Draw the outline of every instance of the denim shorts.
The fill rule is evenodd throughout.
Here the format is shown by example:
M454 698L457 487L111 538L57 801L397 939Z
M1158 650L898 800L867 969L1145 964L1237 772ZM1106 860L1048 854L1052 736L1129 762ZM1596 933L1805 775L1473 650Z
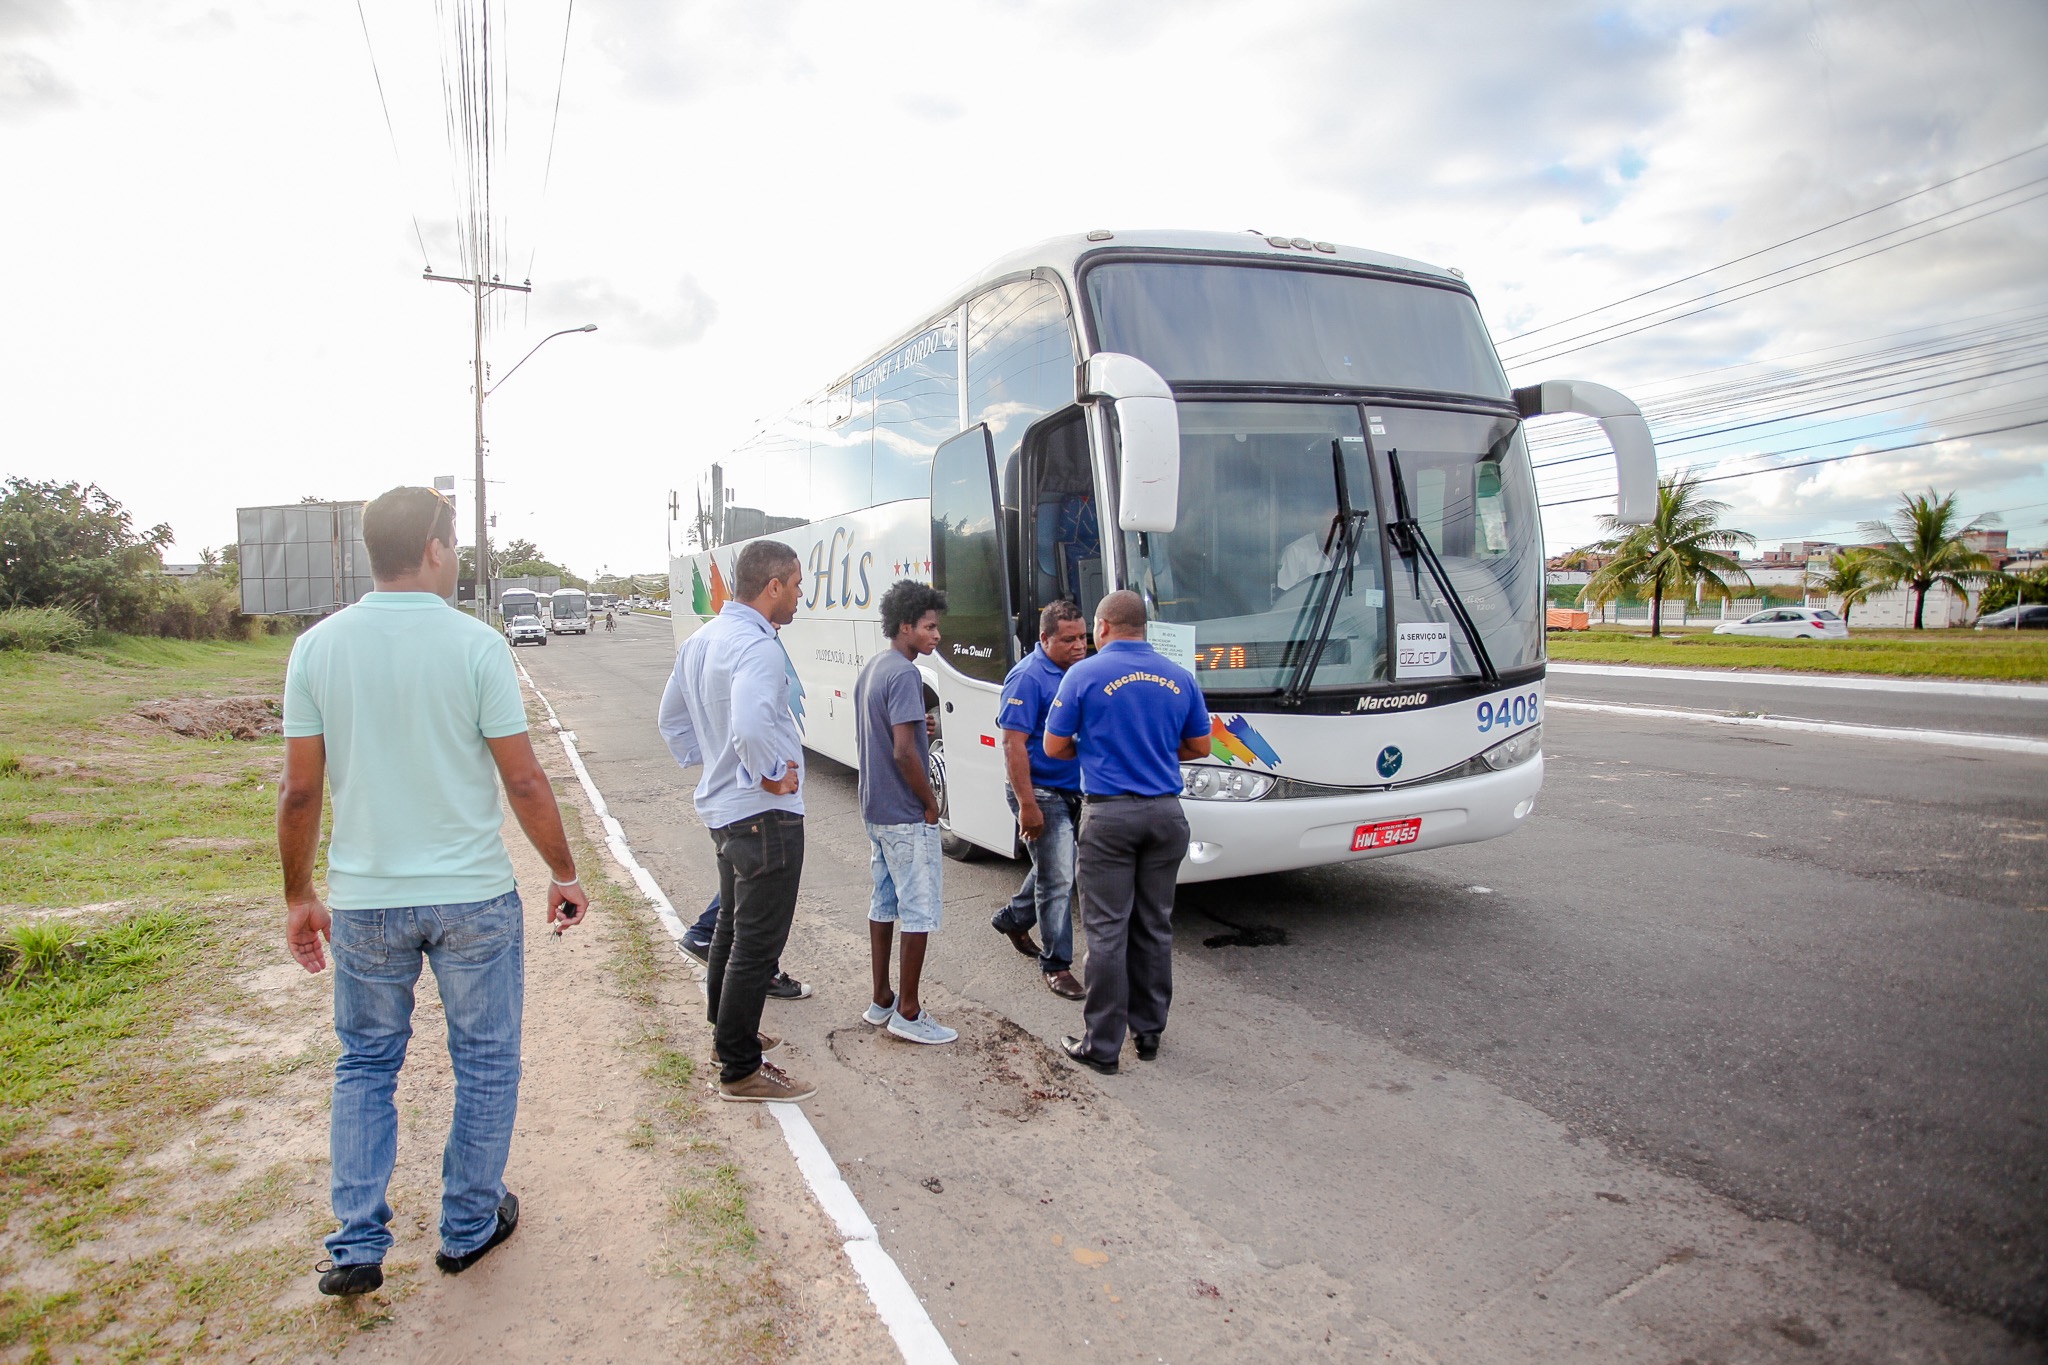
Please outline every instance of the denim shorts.
M868 919L875 922L899 922L903 932L927 933L939 930L942 916L942 851L940 826L916 822L892 825L866 824L871 847L871 874L874 882Z

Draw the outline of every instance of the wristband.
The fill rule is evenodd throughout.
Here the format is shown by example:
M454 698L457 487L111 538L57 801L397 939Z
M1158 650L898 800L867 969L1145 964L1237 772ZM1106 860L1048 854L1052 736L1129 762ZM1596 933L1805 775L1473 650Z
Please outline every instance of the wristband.
M565 880L559 879L551 879L551 884L560 887L567 887L579 885L581 879L575 876Z

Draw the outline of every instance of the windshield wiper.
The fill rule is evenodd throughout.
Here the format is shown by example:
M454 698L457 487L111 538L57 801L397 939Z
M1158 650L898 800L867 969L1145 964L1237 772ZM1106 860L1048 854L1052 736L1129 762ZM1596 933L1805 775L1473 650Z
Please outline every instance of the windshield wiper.
M1332 439L1333 470L1339 508L1323 548L1326 559L1334 548L1341 546L1342 562L1320 576L1303 616L1314 623L1312 630L1301 637L1301 644L1295 655L1295 668L1281 692L1280 704L1290 706L1300 704L1334 631L1342 595L1347 591L1370 510L1352 507L1341 439Z
M1389 524L1388 530L1397 551L1410 560L1415 577L1415 596L1420 599L1419 580L1421 568L1426 567L1458 624L1466 636L1484 679L1491 684L1499 683L1498 673L1460 595L1452 584L1432 544L1411 511L1396 450L1389 448L1388 455L1395 501L1396 519Z

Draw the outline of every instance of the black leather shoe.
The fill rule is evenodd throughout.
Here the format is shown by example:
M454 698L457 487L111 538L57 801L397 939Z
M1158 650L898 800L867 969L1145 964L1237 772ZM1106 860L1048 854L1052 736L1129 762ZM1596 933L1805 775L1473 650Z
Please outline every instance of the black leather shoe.
M380 1263L364 1263L339 1267L326 1261L318 1283L320 1293L332 1296L353 1296L371 1292L381 1287L384 1279Z
M1102 1075L1115 1075L1120 1068L1115 1060L1105 1061L1096 1058L1082 1050L1084 1045L1080 1039L1067 1035L1061 1039L1062 1050L1073 1060Z
M496 1228L488 1241L478 1248L461 1256L451 1256L443 1252L436 1252L436 1265L445 1274L459 1274L472 1266L492 1250L510 1237L517 1226L519 1215L519 1204L516 1196L508 1191L498 1207Z
M1136 1052L1141 1061L1151 1061L1157 1058L1162 1034L1156 1032L1152 1033L1135 1033Z

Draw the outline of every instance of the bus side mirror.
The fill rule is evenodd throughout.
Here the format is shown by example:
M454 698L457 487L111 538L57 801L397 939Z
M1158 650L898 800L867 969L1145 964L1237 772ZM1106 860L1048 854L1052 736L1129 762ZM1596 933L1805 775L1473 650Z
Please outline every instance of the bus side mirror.
M1177 411L1170 387L1158 373L1136 357L1105 351L1089 357L1082 374L1082 397L1108 401L1114 413L1119 457L1118 526L1124 531L1171 532L1177 524L1180 457Z
M1637 406L1625 396L1608 387L1584 381L1548 381L1513 391L1522 417L1572 413L1594 418L1604 431L1615 454L1618 481L1616 521L1629 525L1642 525L1654 520L1658 503L1658 479L1653 440Z

